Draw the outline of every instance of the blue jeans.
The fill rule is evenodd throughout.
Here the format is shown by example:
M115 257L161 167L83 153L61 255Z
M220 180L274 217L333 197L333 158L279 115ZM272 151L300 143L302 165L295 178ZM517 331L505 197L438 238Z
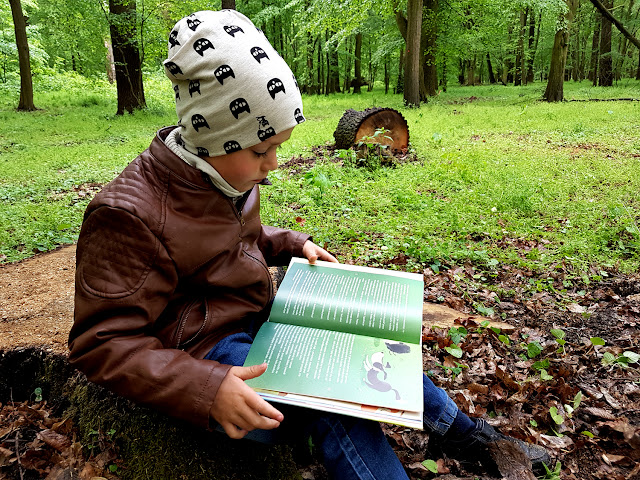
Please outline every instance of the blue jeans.
M280 427L273 430L253 430L245 438L266 443L289 443L296 437L303 438L310 435L314 445L320 449L325 467L332 479L351 480L408 480L407 474L385 437L378 423L374 421L317 411L283 404L275 406L282 412L285 418ZM424 427L429 431L444 434L455 419L458 409L456 405L441 388L436 387L428 377L423 376L424 418ZM243 365L253 339L248 333L237 333L224 338L204 358L226 364L239 366Z

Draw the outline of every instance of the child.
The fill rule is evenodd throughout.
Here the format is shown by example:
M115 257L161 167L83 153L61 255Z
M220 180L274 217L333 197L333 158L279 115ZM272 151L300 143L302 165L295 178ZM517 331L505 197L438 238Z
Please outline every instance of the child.
M276 150L303 119L301 96L293 73L264 36L246 17L232 10L198 12L180 20L170 34L166 73L173 83L179 126L160 129L150 146L94 198L87 209L78 243L74 324L70 334L70 362L85 373L89 379L139 403L208 429L223 429L230 438L257 437L290 430L311 435L332 478L407 479L405 472L376 422L290 407L272 407L243 382L264 373L266 365L242 366L257 328L266 320L274 292L267 265L286 265L293 255L334 262L338 261L303 233L261 225L259 213L259 185L270 185L266 175L277 167ZM425 427L451 453L463 448L481 457L490 441L506 438L520 445L534 462L549 460L542 448L500 435L483 421L472 420L460 411L446 393L424 376Z

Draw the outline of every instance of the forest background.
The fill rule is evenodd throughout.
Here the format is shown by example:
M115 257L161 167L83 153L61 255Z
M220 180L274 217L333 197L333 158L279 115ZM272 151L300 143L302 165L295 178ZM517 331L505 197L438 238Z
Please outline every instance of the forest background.
M640 312L640 167L640 51L638 44L640 5L636 0L620 0L596 7L593 0L509 1L505 0L416 2L349 1L225 2L253 19L294 70L302 91L306 119L278 152L281 167L270 175L274 185L261 190L261 215L265 224L306 231L346 262L425 273L425 300L518 326L501 332L469 326L425 333L425 370L472 413L509 421L509 431L546 445L562 463L563 480L634 478L640 473L639 347L637 329ZM183 15L224 5L191 1L0 0L0 259L6 309L0 309L4 337L14 341L20 326L31 342L42 331L41 318L5 292L22 281L31 294L32 274L18 279L22 259L75 242L88 200L148 145L157 128L175 123L174 93L162 67L170 29ZM400 111L409 125L411 145L390 169L374 147L362 158L352 150L334 150L332 134L344 110L386 106ZM389 437L414 478L426 478L423 453L408 443L403 432L388 430ZM69 248L33 259L44 261L45 284L55 298L73 285L46 261ZM602 17L602 12L610 12L618 27Z

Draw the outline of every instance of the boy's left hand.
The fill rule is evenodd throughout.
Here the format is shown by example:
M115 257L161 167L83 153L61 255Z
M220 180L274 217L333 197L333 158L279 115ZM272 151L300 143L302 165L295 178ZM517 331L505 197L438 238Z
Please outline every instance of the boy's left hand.
M324 249L320 247L308 239L304 244L302 250L304 257L308 259L309 263L313 264L317 260L321 260L335 263L339 263L337 259L332 255Z

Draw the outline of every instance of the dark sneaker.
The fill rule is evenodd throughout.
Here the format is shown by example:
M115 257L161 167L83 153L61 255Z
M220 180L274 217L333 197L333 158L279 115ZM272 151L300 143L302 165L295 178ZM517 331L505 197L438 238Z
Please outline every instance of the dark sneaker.
M486 466L491 466L495 467L495 462L489 465L487 461L492 458L488 447L497 442L503 441L507 441L517 445L524 454L531 462L533 472L545 473L543 464L550 465L551 459L545 448L541 446L528 443L518 439L502 434L484 420L475 418L477 426L474 431L463 438L454 440L450 440L442 437L434 438L435 442L443 442L439 445L435 445L436 449L448 456L455 458L461 461L469 460L474 461L478 461Z

